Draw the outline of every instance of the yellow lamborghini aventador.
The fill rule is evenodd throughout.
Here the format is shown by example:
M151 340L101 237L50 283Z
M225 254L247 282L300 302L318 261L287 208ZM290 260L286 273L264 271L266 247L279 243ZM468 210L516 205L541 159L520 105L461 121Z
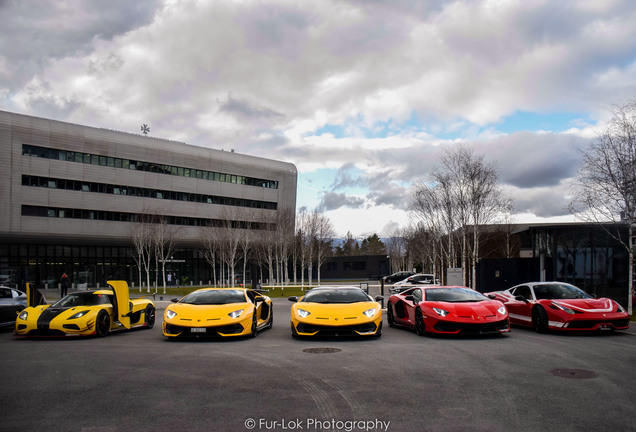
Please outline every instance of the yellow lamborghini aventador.
M125 281L107 281L111 289L72 292L51 305L37 305L37 295L29 295L29 307L21 311L16 320L15 331L16 336L87 336L94 335L102 337L113 331L140 327L153 328L155 320L155 307L149 299L130 299L128 286ZM29 286L28 291L38 293Z
M272 327L273 321L272 303L270 298L255 290L239 288L202 288L191 293L167 307L164 314L163 327L163 335L170 338L215 337L229 337L246 336L255 337L258 331L264 329Z
M356 287L316 287L307 292L307 294L299 299L291 296L289 300L295 302L291 309L291 331L293 336L381 336L382 330L382 313L381 306L377 301L383 298L379 296L374 299L361 289Z

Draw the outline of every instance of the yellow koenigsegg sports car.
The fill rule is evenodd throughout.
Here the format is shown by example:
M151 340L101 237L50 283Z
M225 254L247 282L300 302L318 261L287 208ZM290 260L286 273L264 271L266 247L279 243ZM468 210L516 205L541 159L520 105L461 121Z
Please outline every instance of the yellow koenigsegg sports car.
M128 286L125 281L107 281L111 289L72 292L51 305L37 305L38 299L38 291L27 285L29 306L18 315L15 326L15 335L20 336L89 336L94 335L102 337L113 331L140 327L153 328L155 320L155 306L149 299L130 299Z
M271 328L273 324L273 312L271 299L256 290L240 288L202 288L191 293L167 307L164 314L163 327L163 335L170 338L205 337L229 337L246 336L255 337L259 330Z
M295 297L289 297L289 300L295 302L291 309L291 336L381 336L382 330L382 313L381 306L377 301L382 299L381 295L374 299L361 289L356 287L317 287L312 289L299 299Z

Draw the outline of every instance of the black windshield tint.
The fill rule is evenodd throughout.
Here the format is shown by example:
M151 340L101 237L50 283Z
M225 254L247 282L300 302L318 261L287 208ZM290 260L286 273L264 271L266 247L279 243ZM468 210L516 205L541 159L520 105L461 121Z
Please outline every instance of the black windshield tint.
M214 305L238 303L243 303L247 301L244 292L239 290L209 290L207 291L193 292L181 300L180 303L200 305Z
M302 300L302 302L321 303L340 303L344 304L348 303L365 302L372 301L362 290L358 289L314 289L307 293Z
M428 289L424 290L426 299L426 301L455 302L475 302L488 300L488 298L477 292L469 289L459 288L438 288L434 289Z
M75 294L70 294L61 299L52 305L51 307L63 307L92 306L111 303L108 296L103 294L85 293L73 293Z
M534 286L534 292L537 300L546 299L586 299L591 297L589 295L580 289L574 286L566 284L543 284Z
M411 278L411 281L423 284L434 284L434 277L431 275L419 275L421 276L416 276Z

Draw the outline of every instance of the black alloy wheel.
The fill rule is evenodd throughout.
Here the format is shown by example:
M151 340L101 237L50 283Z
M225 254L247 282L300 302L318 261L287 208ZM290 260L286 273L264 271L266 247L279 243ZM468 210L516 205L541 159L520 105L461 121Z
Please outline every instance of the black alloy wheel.
M538 333L544 333L548 332L548 319L546 311L540 306L536 306L533 310L533 318L532 320L534 328Z
M269 314L270 312L269 322L267 326L264 328L271 329L273 326L273 306L270 306Z
M253 318L252 322L251 331L248 337L253 338L255 338L257 334L258 329L257 328L257 313L256 308L253 313Z
M152 329L154 326L156 318L156 313L155 308L151 305L147 305L147 306L144 313L146 326L148 329Z
M424 336L426 332L425 324L421 310L421 309L417 308L415 312L415 330L416 334L420 336Z
M390 328L391 327L395 327L395 321L393 313L393 307L392 303L388 302L387 305L387 322Z
M107 336L110 330L110 317L107 311L101 309L96 318L95 325L96 335L99 337L103 337Z

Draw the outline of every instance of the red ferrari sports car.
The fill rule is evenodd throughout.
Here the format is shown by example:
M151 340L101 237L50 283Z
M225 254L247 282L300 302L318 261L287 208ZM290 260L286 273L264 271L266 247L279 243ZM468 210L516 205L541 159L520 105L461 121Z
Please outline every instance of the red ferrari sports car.
M507 307L512 324L534 327L537 332L545 333L549 330L569 331L576 330L604 330L627 329L629 325L629 316L619 303L607 298L595 299L579 288L571 284L560 282L531 282L516 286L504 291L491 293Z
M387 304L387 321L390 327L399 326L414 329L418 335L423 335L428 332L439 334L502 334L510 331L510 324L507 310L501 302L487 297L469 288L456 286L417 286L391 296Z

